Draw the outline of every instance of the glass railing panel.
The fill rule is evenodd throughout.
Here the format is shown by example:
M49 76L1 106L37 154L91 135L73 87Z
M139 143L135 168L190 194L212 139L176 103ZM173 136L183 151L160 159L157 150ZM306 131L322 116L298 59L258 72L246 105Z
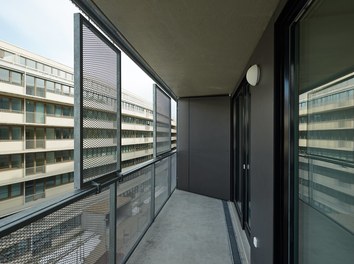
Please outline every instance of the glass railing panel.
M125 178L125 181L119 184L117 188L118 197L117 198L117 259L118 263L122 263L131 249L148 227L151 220L151 200L153 188L152 187L152 182L153 164L147 167L137 171Z
M167 200L169 195L168 191L169 181L169 169L170 171L169 164L169 157L167 157L160 161L155 163L155 215L157 214Z
M109 190L104 190L100 194L94 195L84 198L29 224L22 228L0 239L0 263L108 263L109 235Z

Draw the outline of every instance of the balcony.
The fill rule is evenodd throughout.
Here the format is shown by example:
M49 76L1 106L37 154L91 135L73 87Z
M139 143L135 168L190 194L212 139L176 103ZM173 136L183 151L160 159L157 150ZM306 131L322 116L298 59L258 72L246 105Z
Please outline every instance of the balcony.
M148 125L134 124L126 123L122 123L122 130L126 130L143 131L153 131L153 126Z
M0 141L0 149L2 150L1 152L2 154L9 153L16 153L22 151L23 151L24 146L24 142L21 140L10 140L8 141Z
M50 115L46 115L46 117L45 124L49 126L53 126L57 127L61 126L66 127L73 127L74 125L74 118L69 116L61 116L59 117Z
M56 140L46 140L45 145L47 150L53 150L57 149L61 150L66 149L73 149L74 147L74 140L72 139L60 139Z
M176 154L172 154L144 164L135 169L121 175L123 181L105 184L101 192L97 193L95 188L65 198L61 197L53 210L39 210L35 213L37 217L28 220L27 224L20 224L22 218L9 219L8 225L21 227L15 231L10 232L8 227L1 230L9 233L0 239L0 261L19 263L27 262L36 263L147 263L155 264L170 263L193 263L241 263L235 239L228 235L233 231L230 225L232 220L229 213L228 204L218 199L176 190ZM34 202L47 194L39 193L25 197L27 202ZM21 246L21 250L15 251L11 249ZM230 248L230 241L234 246Z
M23 112L11 111L6 111L2 109L0 111L1 123L6 124L23 124L24 122L24 114Z
M71 96L58 94L50 92L47 91L45 97L50 100L67 104L73 104L74 102L74 98Z
M151 113L145 112L140 112L132 110L126 109L127 108L122 108L122 115L126 115L131 116L138 117L146 119L151 120L153 119L153 115Z
M147 137L143 138L122 138L122 145L129 145L138 144L153 143L153 138L151 137Z
M154 154L153 153L153 149L147 149L143 150L139 150L130 152L122 153L122 161L123 161L127 160L141 157Z

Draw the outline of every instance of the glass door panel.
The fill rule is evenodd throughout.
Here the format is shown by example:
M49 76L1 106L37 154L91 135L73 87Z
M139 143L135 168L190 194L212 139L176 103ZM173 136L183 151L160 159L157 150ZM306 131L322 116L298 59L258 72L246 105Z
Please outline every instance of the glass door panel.
M296 114L297 125L295 133L298 137L294 144L295 154L295 174L298 186L298 215L295 219L298 224L298 263L308 264L353 263L354 259L354 89L354 2L341 0L336 1L324 0L313 1L311 6L295 26L293 41L297 45L295 75L298 106Z
M250 234L250 181L250 107L250 100L249 85L244 81L240 88L237 92L233 100L233 140L234 144L233 148L234 160L233 158L234 195L234 199L239 216L243 227L248 231L247 234Z

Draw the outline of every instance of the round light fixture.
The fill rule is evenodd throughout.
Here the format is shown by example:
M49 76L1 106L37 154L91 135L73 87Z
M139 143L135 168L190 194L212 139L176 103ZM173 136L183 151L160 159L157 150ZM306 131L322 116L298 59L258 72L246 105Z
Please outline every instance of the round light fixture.
M255 86L259 83L260 77L260 67L256 64L252 66L248 69L246 76L247 81L250 85Z

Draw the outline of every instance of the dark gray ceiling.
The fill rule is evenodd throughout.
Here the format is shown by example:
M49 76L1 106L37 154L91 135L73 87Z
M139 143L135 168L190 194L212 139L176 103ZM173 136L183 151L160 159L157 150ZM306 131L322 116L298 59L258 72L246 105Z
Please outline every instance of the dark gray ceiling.
M272 15L277 5L279 0L154 0L147 1L131 0L92 0L96 5L124 36L143 58L175 93L178 97L211 95L231 93L240 78L249 59Z

